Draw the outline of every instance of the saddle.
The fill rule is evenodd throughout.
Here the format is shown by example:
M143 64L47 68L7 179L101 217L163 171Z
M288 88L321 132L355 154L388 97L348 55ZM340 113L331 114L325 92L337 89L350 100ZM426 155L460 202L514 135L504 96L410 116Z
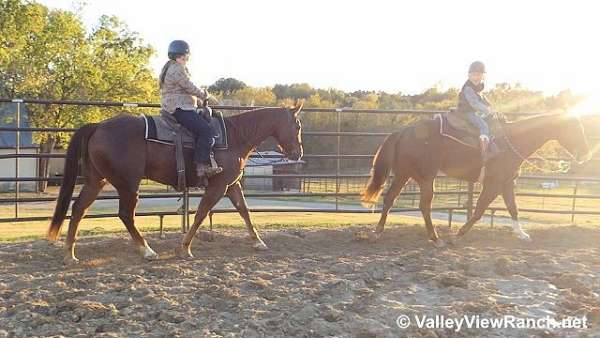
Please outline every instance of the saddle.
M480 132L478 128L469 121L461 114L453 110L448 113L440 114L436 114L433 118L438 120L440 125L439 130L441 135L469 147L479 149L479 138ZM501 138L495 137L500 134L500 121L493 120L491 121L487 121L489 126L490 126L491 136L490 144L494 143L498 148L502 142L498 142Z
M178 179L177 186L173 187L178 191L183 191L187 187L185 175L185 162L183 152L183 148L195 148L195 136L186 128L179 124L173 116L169 113L161 110L160 115L142 115L145 125L145 133L144 137L146 141L154 142L172 146L174 145L177 165L177 175ZM213 113L209 123L215 142L212 149L220 150L224 150L228 149L227 136L227 131L223 116L221 112L218 111ZM211 161L214 161L214 155L211 151Z
M195 144L195 139L194 134L178 123L172 114L162 111L160 115L142 115L145 122L145 140L168 145L174 145L177 139L178 132L181 132L183 140L183 146L187 148L194 148ZM227 131L222 112L216 110L211 118L209 124L212 130L215 141L213 148L219 150L228 150L227 135Z

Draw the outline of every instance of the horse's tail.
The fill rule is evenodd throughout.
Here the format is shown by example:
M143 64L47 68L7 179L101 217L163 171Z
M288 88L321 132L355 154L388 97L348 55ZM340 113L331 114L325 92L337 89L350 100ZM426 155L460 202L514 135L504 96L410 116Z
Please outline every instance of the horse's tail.
M68 146L62 182L57 202L50 227L49 227L47 235L48 240L55 241L58 237L69 207L78 175L79 160L85 161L87 153L87 142L97 127L96 123L83 125L75 132Z
M399 131L388 136L378 150L373 161L370 178L365 189L361 195L361 201L363 206L369 208L373 206L377 202L389 175L395 157L396 143L401 134Z

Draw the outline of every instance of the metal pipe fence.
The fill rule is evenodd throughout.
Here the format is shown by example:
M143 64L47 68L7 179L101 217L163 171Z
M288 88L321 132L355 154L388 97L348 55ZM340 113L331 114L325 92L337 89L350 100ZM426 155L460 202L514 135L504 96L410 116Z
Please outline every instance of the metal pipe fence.
M304 159L336 160L334 174L298 174L244 175L245 178L284 179L298 179L305 183L299 192L291 193L249 193L245 196L260 198L321 197L334 198L335 205L330 208L252 208L251 212L326 212L349 213L371 213L380 209L361 209L344 207L340 199L360 196L359 192L351 192L350 186L360 187L370 175L364 174L343 174L341 160L358 159L371 160L374 154L344 154L342 150L342 139L350 137L377 137L382 138L390 134L386 132L342 131L342 120L345 114L383 114L428 116L448 112L435 110L382 110L339 108L304 108L303 111L309 113L335 114L336 131L304 131L302 137L335 137L336 154L305 154ZM0 182L15 182L14 198L0 198L0 204L14 204L14 217L0 218L0 222L19 222L48 220L50 216L23 217L19 216L19 203L50 202L55 198L21 197L19 186L21 182L61 182L61 177L23 177L19 175L20 159L27 158L41 159L66 158L65 154L22 154L20 145L21 132L75 132L75 128L26 128L20 126L22 104L40 104L138 108L160 108L159 104L66 100L12 99L0 98L0 102L11 102L16 104L15 115L16 127L0 127L0 132L15 132L15 154L0 154L0 159L15 159L15 177L0 177ZM517 196L541 198L572 198L571 210L552 210L529 208L520 208L523 212L571 215L571 221L577 215L600 215L600 211L592 210L576 210L576 201L580 199L600 199L600 195L592 194L581 194L581 183L600 183L600 177L549 176L543 175L523 175L518 178L523 181L538 181L543 180L576 182L572 193L547 194L532 192L518 192ZM456 196L459 204L433 208L434 211L444 211L448 213L448 221L451 226L453 212L465 212L470 215L473 209L473 198L480 192L469 182L466 190L460 188L449 191L437 191L436 195ZM186 193L142 193L139 199L174 198L183 198L182 230L186 231L189 225L189 213L195 212L187 207L189 197L202 197L202 193ZM330 192L326 186L325 191L316 192L304 189L311 178L332 183L334 187ZM137 216L159 216L162 225L163 216L180 215L178 211L156 211L154 212L137 212ZM244 111L261 107L217 106L212 108L233 111ZM529 160L565 161L570 159L559 157L543 158L533 157ZM85 218L117 217L117 214L102 214L86 215ZM234 212L235 209L214 209L210 215L212 224L212 214ZM392 212L401 212L418 211L418 208L393 208ZM414 201L419 191L404 191L401 196L412 196ZM116 195L98 196L98 200L108 200L119 199ZM502 208L490 207L488 210L493 218L496 212L506 210ZM508 115L517 117L534 115L538 113L521 113ZM346 192L342 191L343 182L346 182ZM589 137L590 140L597 141L600 137ZM460 205L464 198L464 205Z

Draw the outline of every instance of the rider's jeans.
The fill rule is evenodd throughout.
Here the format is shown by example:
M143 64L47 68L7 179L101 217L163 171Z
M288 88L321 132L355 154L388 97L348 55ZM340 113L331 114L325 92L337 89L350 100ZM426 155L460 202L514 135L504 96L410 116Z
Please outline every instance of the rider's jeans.
M479 116L475 113L473 112L469 112L471 113L466 113L466 115L469 121L477 127L478 127L480 131L480 135L484 135L488 137L489 139L490 135L490 132L489 127L484 119Z
M201 116L194 110L184 110L177 108L173 114L178 123L182 125L193 133L196 138L196 143L194 155L194 162L197 164L210 164L210 152L215 141L209 124L206 119Z

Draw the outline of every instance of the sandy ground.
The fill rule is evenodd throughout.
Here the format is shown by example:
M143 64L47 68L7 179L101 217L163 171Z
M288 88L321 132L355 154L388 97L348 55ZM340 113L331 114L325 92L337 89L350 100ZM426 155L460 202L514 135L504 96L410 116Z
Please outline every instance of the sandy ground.
M476 228L457 246L435 249L425 240L423 227L403 226L388 228L384 238L376 243L357 241L354 235L359 228L263 231L263 238L271 249L265 252L253 252L242 230L219 230L214 242L194 241L193 251L197 259L185 261L174 258L171 254L183 235L169 232L163 241L153 234L146 237L162 259L152 262L141 261L127 236L119 235L82 238L78 247L79 266L67 267L62 266L62 247L42 241L0 244L0 337L50 336L167 337L323 337L328 336L351 337L571 337L600 336L600 230L573 226L531 229L532 243L520 242L503 229ZM507 315L537 318L548 316L559 319L569 316L587 316L587 329L463 329L458 332L452 329L399 328L395 322L399 315L460 317L465 314L495 319Z

